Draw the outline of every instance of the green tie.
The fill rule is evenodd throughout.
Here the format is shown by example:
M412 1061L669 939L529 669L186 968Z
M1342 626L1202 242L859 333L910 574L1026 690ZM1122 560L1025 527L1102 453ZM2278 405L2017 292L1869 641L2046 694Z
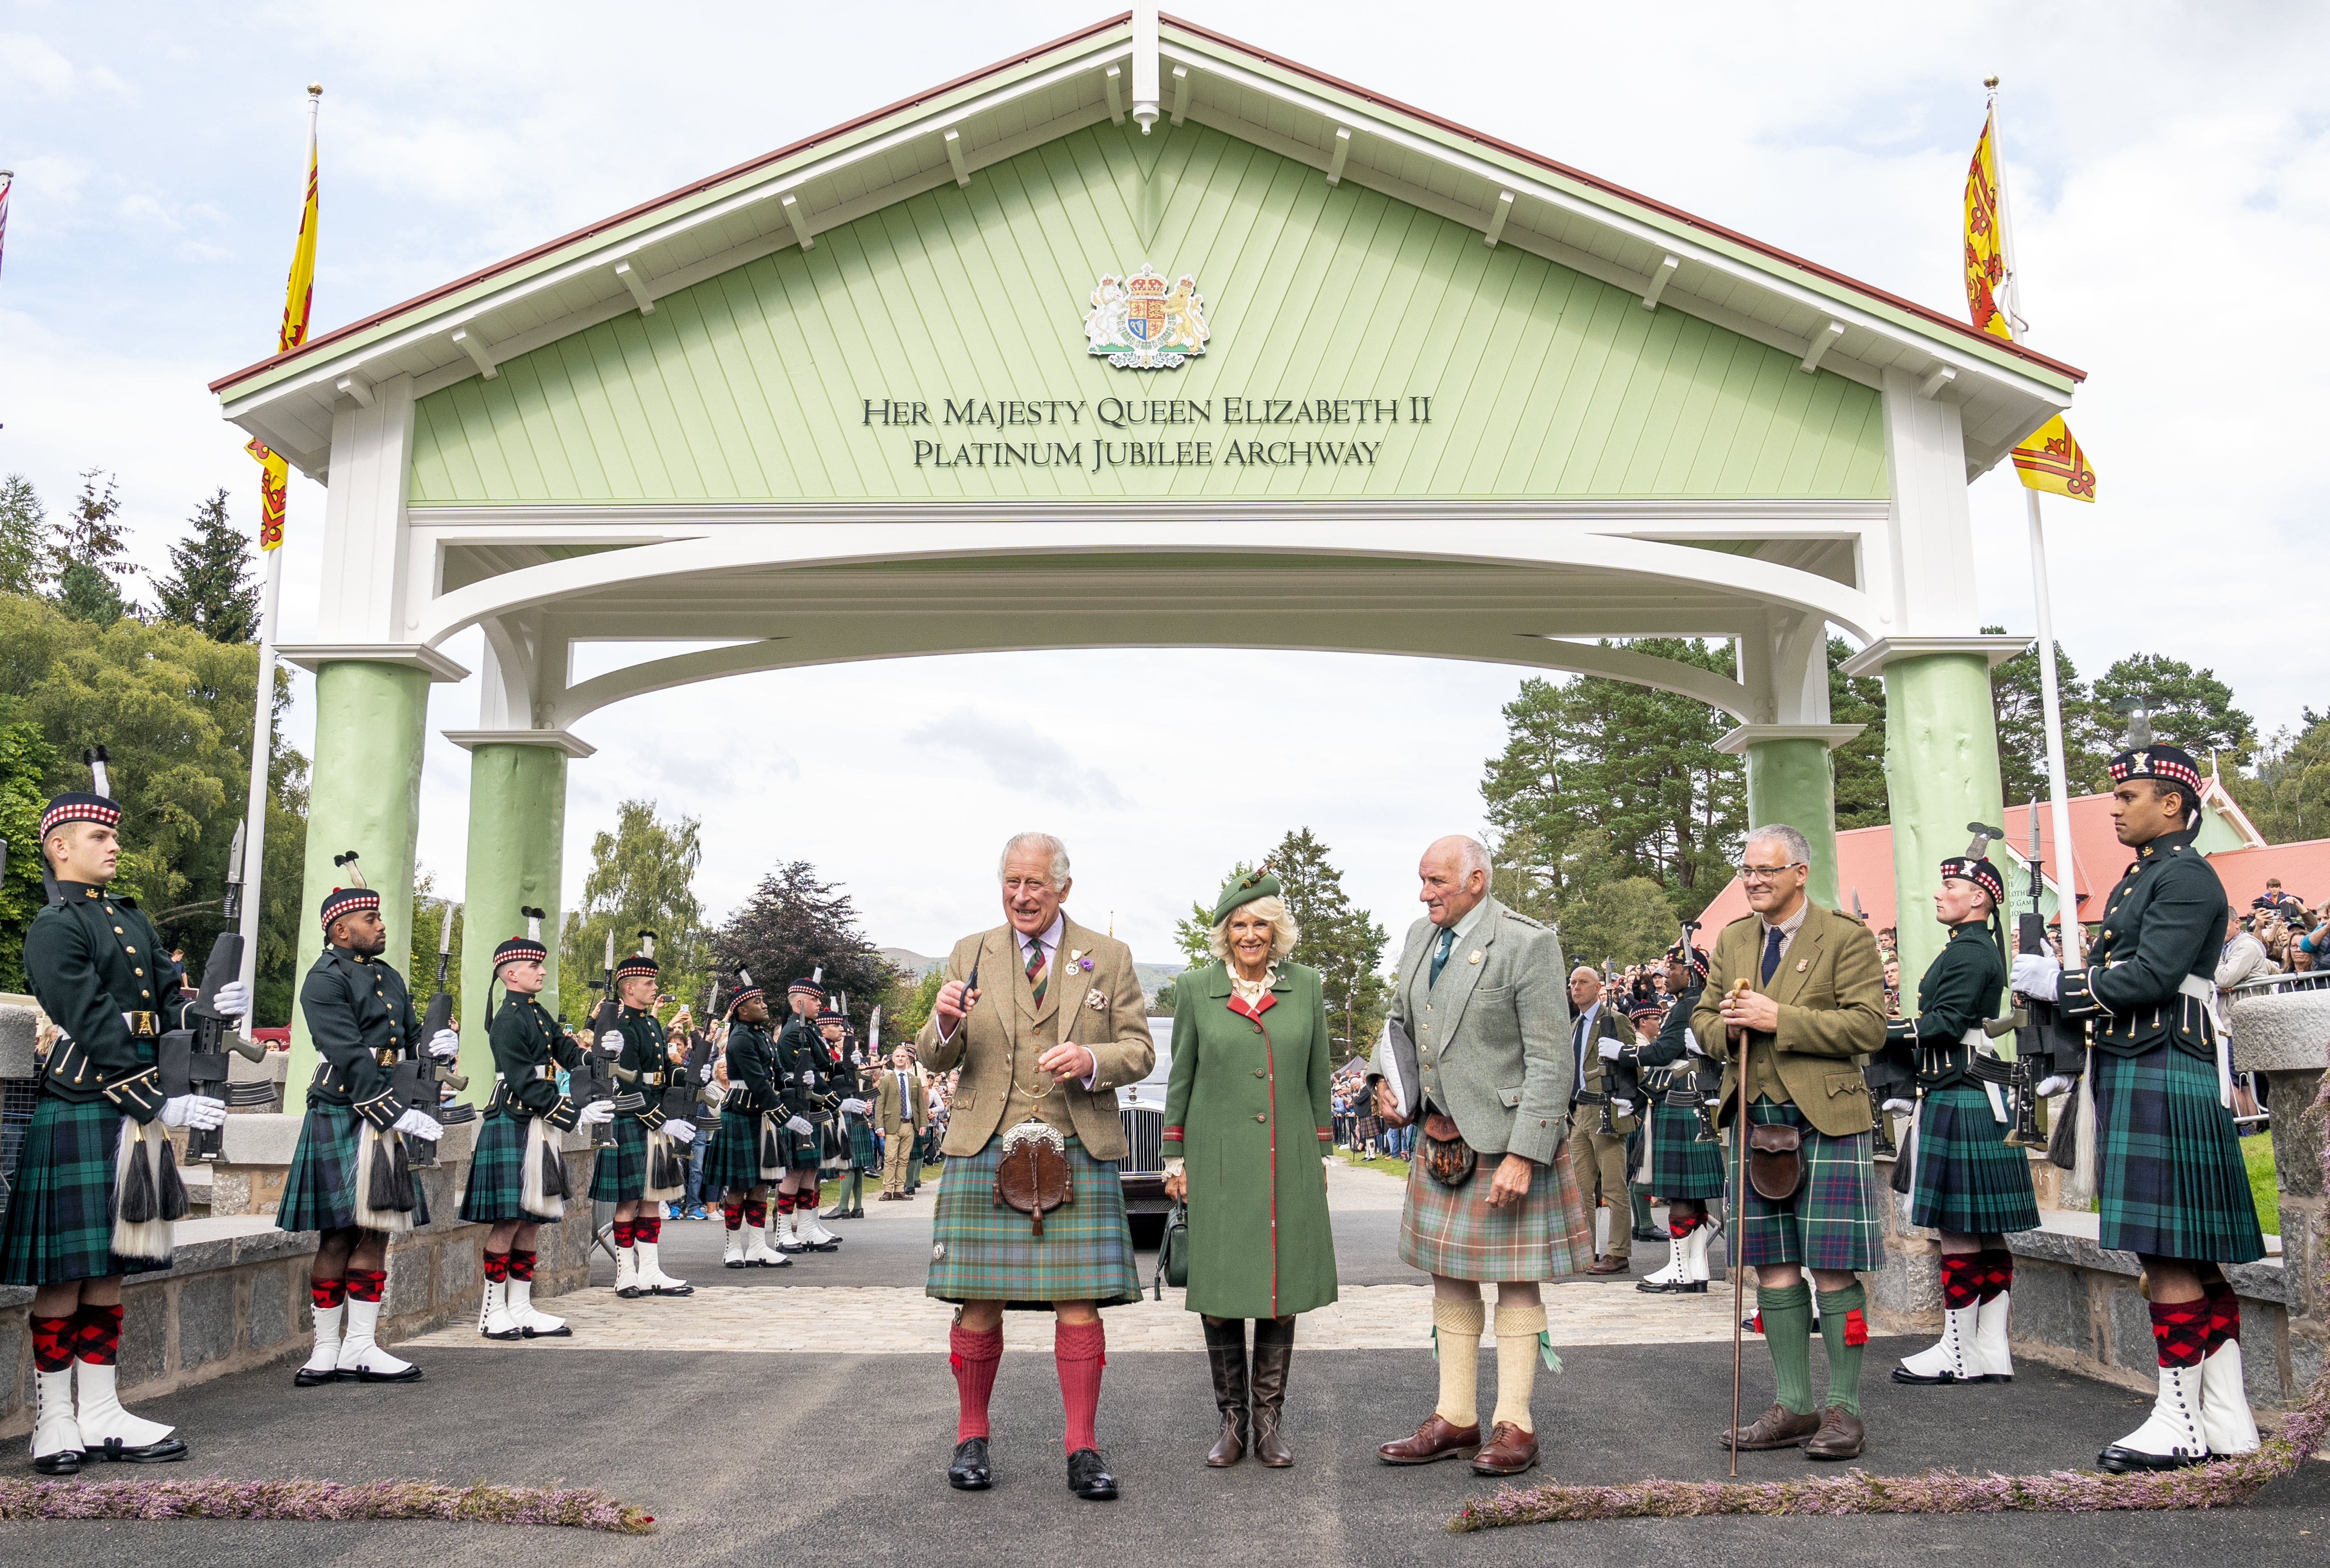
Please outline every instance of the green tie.
M1451 952L1455 933L1453 928L1446 928L1441 931L1431 964L1428 986L1435 984Z

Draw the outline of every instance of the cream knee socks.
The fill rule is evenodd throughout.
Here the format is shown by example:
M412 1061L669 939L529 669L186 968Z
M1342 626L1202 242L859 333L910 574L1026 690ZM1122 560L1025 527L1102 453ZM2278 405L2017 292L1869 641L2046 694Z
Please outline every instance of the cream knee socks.
M1478 1299L1434 1299L1435 1338L1439 1374L1439 1394L1435 1412L1454 1427L1469 1427L1478 1425L1476 1393L1479 1350L1485 1321L1485 1305Z
M1547 1329L1547 1316L1542 1305L1523 1306L1499 1303L1495 1317L1497 1400L1492 1418L1492 1423L1509 1423L1533 1433L1530 1403L1539 1351L1539 1336Z

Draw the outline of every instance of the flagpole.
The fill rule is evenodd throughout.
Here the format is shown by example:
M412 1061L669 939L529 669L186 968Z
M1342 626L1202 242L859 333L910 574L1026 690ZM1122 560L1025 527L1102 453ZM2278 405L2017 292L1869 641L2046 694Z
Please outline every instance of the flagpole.
M273 549L262 549L263 581L250 771L246 804L246 848L243 866L238 870L245 889L240 914L242 959L239 977L246 989L254 992L262 898L267 807L271 792L272 703L280 589L282 545L279 540ZM304 203L308 170L314 166L321 86L308 85L309 160L300 175Z
M2079 919L2076 874L2071 839L2066 757L2040 492L2024 485L2046 749L2063 963L2068 968L2080 968L2084 946ZM2019 273L2015 263L2004 157L1999 130L1998 77L1986 78L1992 154L1996 171L2001 245L2006 272L2007 310L2016 328L2028 332L2020 309Z

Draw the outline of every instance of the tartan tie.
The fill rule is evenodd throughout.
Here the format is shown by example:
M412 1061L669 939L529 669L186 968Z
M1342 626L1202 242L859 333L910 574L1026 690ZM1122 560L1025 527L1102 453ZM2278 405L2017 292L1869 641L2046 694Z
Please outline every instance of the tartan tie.
M1042 940L1038 937L1028 940L1026 973L1031 987L1033 1000L1040 1007L1047 987L1048 970Z

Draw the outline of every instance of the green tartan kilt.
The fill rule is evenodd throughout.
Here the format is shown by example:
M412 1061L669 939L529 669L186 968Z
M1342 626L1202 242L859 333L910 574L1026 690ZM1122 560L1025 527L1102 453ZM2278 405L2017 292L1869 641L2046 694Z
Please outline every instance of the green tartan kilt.
M170 1265L115 1257L110 1252L114 1178L119 1143L121 1111L109 1101L71 1102L46 1093L40 1095L26 1128L11 1185L5 1223L0 1224L0 1284L38 1286L165 1269Z
M1550 1164L1533 1166L1530 1189L1517 1204L1500 1211L1486 1201L1502 1156L1481 1156L1473 1175L1461 1186L1448 1187L1428 1176L1421 1159L1412 1160L1398 1231L1398 1256L1410 1266L1438 1277L1479 1281L1542 1280L1582 1270L1593 1261L1593 1208L1582 1194L1565 1140ZM1615 1209L1613 1223L1631 1223L1625 1208Z
M611 1146L600 1148L597 1154L589 1197L595 1203L621 1203L640 1200L645 1189L647 1171L647 1137L644 1124L626 1115L618 1114L612 1124L616 1139Z
M1865 1272L1884 1265L1880 1214L1877 1204L1870 1132L1829 1138L1803 1119L1795 1105L1758 1099L1748 1107L1751 1123L1798 1126L1805 1172L1795 1195L1777 1202L1765 1199L1751 1186L1730 1201L1742 1260L1750 1268L1793 1263L1816 1270Z
M1000 1299L1011 1309L1048 1309L1055 1302L1089 1300L1098 1307L1131 1304L1141 1297L1117 1165L1091 1158L1073 1136L1066 1140L1071 1201L1044 1215L1043 1235L1037 1238L1029 1215L996 1203L992 1185L1000 1160L999 1135L972 1157L950 1158L938 1198L926 1295L952 1302Z
M761 1122L760 1113L723 1110L718 1128L711 1133L702 1176L702 1190L709 1200L728 1191L746 1191L762 1184L757 1143Z
M865 1118L850 1117L849 1121L849 1165L862 1172L872 1172L880 1169L881 1162L870 1124Z
M2249 1262L2265 1256L2262 1237L2232 1113L2220 1105L2214 1063L2166 1044L2133 1058L2096 1052L2090 1057L2097 1121L2099 1245L2107 1248L2188 1261Z
M497 1111L486 1115L479 1127L460 1213L461 1220L473 1223L496 1223L509 1221L541 1223L558 1222L543 1220L522 1208L524 1162L528 1142L530 1119Z
M355 1204L364 1122L352 1107L309 1100L278 1211L278 1229L296 1233L355 1227L357 1223ZM429 1223L426 1194L416 1178L413 1224L417 1227Z
M2036 1229L2040 1219L2026 1152L2004 1144L2010 1126L1997 1122L1984 1091L1974 1085L1958 1085L1926 1093L1918 1112L1909 1223L1965 1234L2001 1233Z
M788 1169L815 1170L821 1163L820 1141L814 1123L809 1135L796 1134L784 1125L786 1118L780 1115L772 1119L782 1165Z
M1633 1191L1657 1197L1703 1199L1721 1196L1726 1185L1721 1142L1698 1143L1700 1120L1692 1110L1653 1104L1648 1126L1650 1181L1630 1183Z

